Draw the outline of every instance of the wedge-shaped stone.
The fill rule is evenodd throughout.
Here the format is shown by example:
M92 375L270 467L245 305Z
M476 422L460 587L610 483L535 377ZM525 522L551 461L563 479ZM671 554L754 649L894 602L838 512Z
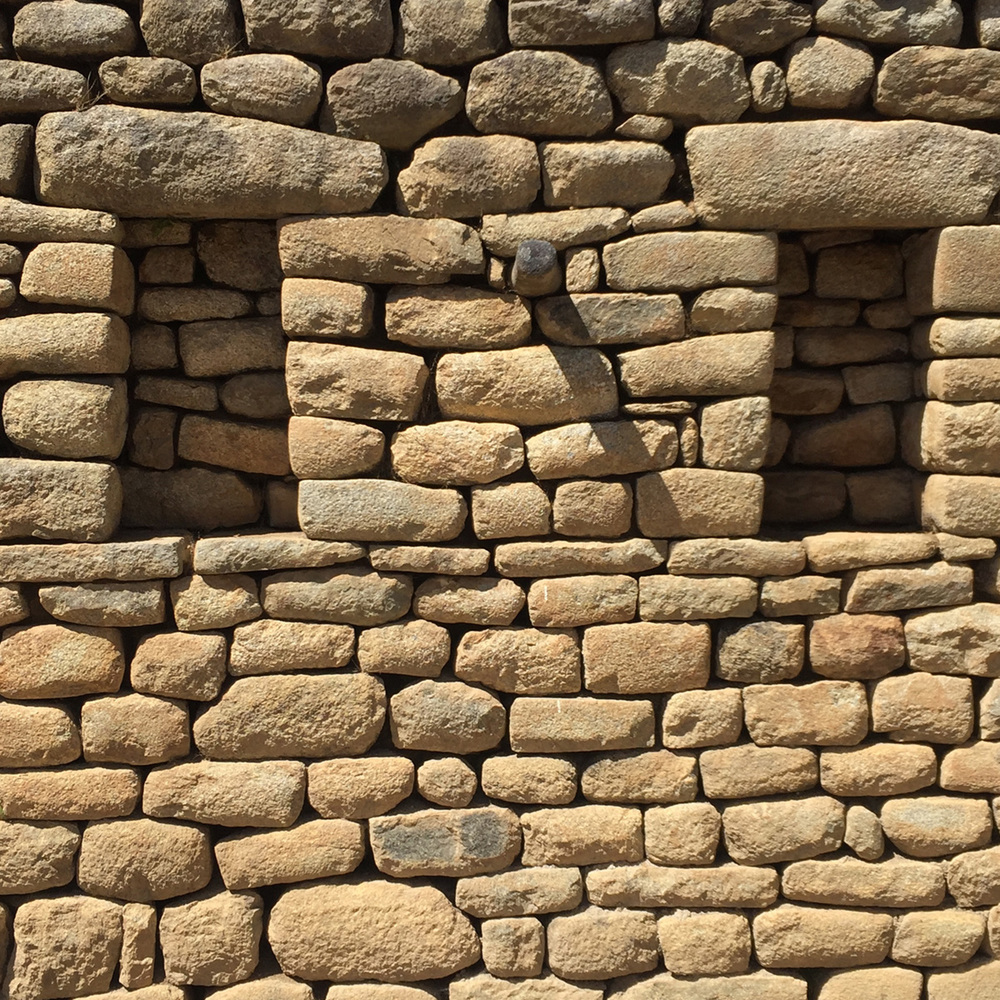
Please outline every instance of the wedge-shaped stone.
M863 569L851 572L845 578L844 610L851 613L893 611L897 610L968 604L974 599L973 574L971 566L942 562L906 566Z
M215 854L223 881L230 891L344 875L352 871L360 864L365 852L362 824L340 819L315 819L297 824L285 830L240 832L223 838L215 844Z
M864 686L858 682L842 681L819 681L800 685L786 684L750 684L743 692L744 709L748 731L754 742L761 746L856 745L868 734L868 703Z
M105 820L88 824L84 832L78 867L78 883L86 893L136 902L150 902L195 892L208 884L212 873L211 848L207 831L187 824L161 821L141 817L119 820Z
M576 632L570 629L541 629L513 627L470 631L463 635L456 650L454 669L456 676L465 681L479 683L503 692L538 695L571 694L580 690L581 660Z
M608 245L602 254L609 287L618 291L687 292L720 285L769 284L777 280L777 238L772 234L689 232L666 232L639 235Z
M306 781L305 765L294 761L268 761L257 764L202 761L172 765L152 770L144 783L143 810L147 815L159 818L184 820L220 826L288 827L297 819L304 801Z
M689 577L663 574L640 577L639 602L639 616L646 621L674 621L750 617L756 611L758 596L756 579L741 577Z
M807 858L839 849L843 841L845 826L845 810L843 804L832 798L821 796L774 801L747 803L726 806L722 811L724 841L730 857L738 863L748 865L770 864Z
M386 300L385 324L388 338L417 348L490 349L518 347L528 339L531 329L531 312L524 300L513 294L496 292L460 285L420 288L401 285L390 288Z
M945 610L919 613L908 617L904 626L910 665L913 669L934 673L974 676L1000 676L1000 608L993 604L979 603Z
M607 907L625 906L701 908L763 908L771 905L778 898L779 880L777 872L771 868L726 864L709 867L666 867L644 862L632 866L614 865L590 870L586 877L587 895L590 902Z
M443 355L436 368L436 388L441 412L447 418L508 421L524 426L611 416L617 409L617 384L609 361L601 352L591 349L572 349L539 345L500 352L476 352Z
M294 341L287 348L286 384L292 411L297 415L372 420L414 420L420 408L429 372L421 357L410 353L380 351L341 345Z
M865 122L827 120L811 122L759 123L691 129L685 141L698 215L711 228L748 229L917 228L979 222L984 218L1000 180L995 138L958 127L926 122Z
M774 334L768 332L714 335L673 344L665 344L623 352L620 356L622 385L630 397L693 396L739 396L767 391L772 377L775 360Z
M390 542L440 542L452 540L461 532L467 518L467 504L458 490L429 488L405 483L371 479L367 480L315 480L302 482L299 492L299 517L303 530L309 537L336 540Z
M372 572L363 567L348 567L343 569L324 569L289 571L266 576L261 584L261 602L266 612L274 618L328 622L364 626L379 625L402 617L409 610L412 594L412 582L403 575Z
M644 535L655 538L730 535L754 535L759 529L763 509L764 483L760 476L750 473L695 469L672 469L641 476L636 483L636 505L638 526Z
M634 623L598 625L584 630L583 653L587 689L594 692L620 694L665 693L701 688L707 684L710 672L711 634L708 625L698 624L638 622Z
M700 755L699 764L705 794L711 799L722 798L741 798L803 791L815 787L819 779L819 769L816 753L803 748L759 747L751 744L706 751Z
M887 957L893 936L893 921L891 915L866 911L811 907L783 904L755 917L753 923L754 944L758 961L768 968L848 968L860 965L878 964Z
M73 823L38 823L9 821L0 825L0 890L5 894L21 894L39 892L70 883L74 877L74 860L80 841L80 832Z
M493 874L460 879L456 884L455 902L460 909L478 918L502 918L544 914L573 909L581 904L583 893L583 882L578 868L536 866L529 869L518 869Z
M511 864L521 848L521 831L517 816L508 809L490 806L476 809L435 809L376 817L369 820L369 832L375 863L379 870L393 877L465 877L503 870Z
M938 857L981 848L989 844L993 829L993 822L988 804L982 800L955 796L933 795L934 796L890 799L883 804L879 817L886 837L901 851L915 857Z
M358 216L346 218L289 219L279 223L279 251L285 276L329 278L347 281L425 285L445 283L454 274L478 274L483 270L483 251L478 235L469 227L448 219L419 220L401 216Z
M506 728L506 712L500 700L488 692L460 682L424 680L404 688L392 697L390 724L393 744L401 749L460 754L476 753L494 748L503 739Z
M89 313L56 313L0 319L0 337L5 345L0 364L0 377L9 378L23 372L54 375L95 374L119 374L126 371L129 361L129 338L127 325L117 316Z
M288 975L310 980L404 982L447 977L479 960L480 944L474 927L438 889L369 880L353 884L324 884L288 889L273 906L268 927L268 940L282 970Z
M537 479L569 478L575 476L591 477L628 474L667 468L675 461L679 449L676 427L670 420L638 420L634 421L597 421L569 424L540 432L527 440L527 460L533 474Z
M388 179L384 155L378 146L278 124L197 112L175 112L99 106L83 112L47 114L37 126L35 144L40 200L76 207L102 209L126 216L228 218L270 218L289 213L365 211L371 206ZM174 153L168 160L155 155L156 150L169 147Z
M640 538L620 542L586 541L519 542L498 544L495 551L496 568L503 576L516 577L567 576L599 573L606 574L635 573L654 568L662 564L665 554L665 545Z
M517 753L554 753L646 748L654 745L653 707L651 702L576 697L571 699L545 698L516 698L510 709L510 746Z
M577 208L548 212L508 214L483 214L480 236L486 248L499 257L513 258L521 242L531 239L540 239L549 242L559 251L575 246L602 243L625 231L628 227L628 214L623 208L595 208Z
M698 39L672 38L622 46L613 50L608 61L608 75L610 87L625 111L632 114L663 115L681 119L686 123L735 121L750 106L750 89L742 62L737 55L728 48ZM670 31L668 16L660 12L665 31Z
M117 691L123 678L125 664L120 634L117 630L44 624L6 632L0 646L0 693L4 698L17 699L67 698L87 694L109 693Z
M829 794L841 797L849 796L880 797L905 794L934 784L937 777L937 759L932 747L921 745L905 745L897 746L878 743L853 749L832 749L824 751L820 758L820 784Z
M204 712L194 724L193 735L198 749L208 757L224 760L254 760L277 757L325 757L360 754L368 750L378 737L385 715L385 693L380 680L364 674L340 675L298 675L288 674L237 679L218 701Z
M875 863L844 857L839 859L798 861L785 867L782 877L782 894L789 900L844 906L896 907L904 909L920 906L938 906L943 902L945 891L945 874L940 865L894 857Z

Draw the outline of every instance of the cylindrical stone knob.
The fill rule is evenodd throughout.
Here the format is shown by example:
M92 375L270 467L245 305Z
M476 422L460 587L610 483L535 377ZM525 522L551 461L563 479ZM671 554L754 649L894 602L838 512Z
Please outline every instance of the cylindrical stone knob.
M550 294L558 290L562 283L562 272L555 247L550 243L543 240L532 239L523 241L519 244L511 274L511 283L515 291L522 295L534 297Z

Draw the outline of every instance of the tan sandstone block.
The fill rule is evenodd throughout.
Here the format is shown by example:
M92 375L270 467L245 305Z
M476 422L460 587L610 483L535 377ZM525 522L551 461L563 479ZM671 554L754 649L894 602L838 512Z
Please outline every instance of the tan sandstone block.
M559 534L590 538L599 537L616 537L626 533L632 523L633 491L628 483L582 480L574 482L561 483L556 487L552 510L554 531Z
M678 910L657 920L658 936L666 967L675 974L701 976L739 973L747 971L751 954L751 936L749 923L743 914Z
M187 705L182 702L156 698L134 693L124 693L107 697L90 699L82 704L80 716L83 752L86 761L123 763L141 765L156 764L187 755L190 750L190 728Z
M30 302L47 303L110 311L125 316L132 312L135 290L135 278L131 263L124 250L111 244L69 243L40 243L25 258L19 289L21 295Z
M0 775L0 810L5 819L70 821L91 820L130 815L139 799L140 777L132 768L74 766L60 770L34 771L12 771Z
M354 629L344 625L296 623L265 619L238 626L234 629L229 661L229 673L235 676L245 676L277 672L292 672L300 670L319 670L343 667L348 664L354 652Z
M760 478L749 473L693 469L676 469L640 477L636 486L637 519L641 531L651 537L753 535L759 529L763 498L763 484Z
M788 793L809 790L819 783L819 767L816 753L803 748L779 747L758 747L754 743L706 751L699 756L699 768L705 794L710 798L739 798Z
M509 579L493 577L457 577L433 576L421 583L415 590L412 609L417 617L445 624L463 623L487 626L510 626L525 604L524 590Z
M80 842L80 832L75 824L65 823L25 822L8 821L0 824L0 889L4 894L18 894L35 893L71 883L74 877L75 858Z
M413 587L410 578L403 575L370 571L365 565L304 570L287 571L264 576L261 585L261 602L266 613L272 617L300 621L316 621L363 626L380 625L400 618L410 609Z
M365 285L312 278L287 278L281 284L281 313L283 330L291 337L308 337L361 338L367 336L371 329L374 297L370 288Z
M417 484L457 486L488 483L515 472L524 463L524 447L520 430L512 424L447 420L428 424L420 424L405 428L392 436L391 449L393 471L403 481Z
M788 904L783 904L773 909L755 916L753 922L754 945L758 961L767 968L841 968L879 963L887 957L892 942L893 924L891 916L870 911L826 909Z
M149 902L187 894L201 889L209 882L212 873L211 850L208 834L204 829L180 823L166 822L141 817L119 820L104 820L88 824L84 832L78 864L78 881L84 892L136 902Z
M886 860L873 863L848 857L819 860L799 861L787 866L782 877L782 893L786 898L799 901L844 906L871 906L907 909L918 906L937 906L943 901L945 893L945 877L941 865L893 856Z
M981 945L985 930L985 919L982 913L959 910L946 910L932 913L904 913L898 922L894 937L891 956L893 960L910 965L940 967L961 965L973 957Z
M629 421L621 420L572 423L542 431L529 437L526 442L528 464L534 476L539 479L568 478L574 476L591 476L621 475L667 468L673 464L677 456L678 441L676 428L672 421L650 419Z
M671 544L667 568L670 573L682 575L736 575L753 577L786 576L801 573L805 566L805 552L801 543L791 542L765 541L754 539L709 538L677 541Z
M423 620L397 622L363 630L359 635L357 651L358 664L364 672L377 674L386 673L425 677L437 677L450 657L451 643L449 633L442 626Z
M993 832L993 821L988 803L982 800L943 795L891 799L882 804L880 819L885 834L899 850L916 857L938 857L984 847L989 843Z
M866 680L881 677L903 665L906 655L903 626L899 618L891 615L856 614L837 614L813 620L809 625L809 658L811 667L817 673L828 678Z
M815 796L801 799L728 805L722 811L723 833L728 854L738 863L755 865L802 859L837 850L843 842L845 818L844 806L834 798Z
M742 691L733 687L708 690L695 690L675 693L668 699L662 715L662 738L664 746L674 749L690 747L701 747L734 744L738 739L743 727Z
M871 686L871 708L872 730L877 733L887 733L892 740L954 744L963 742L971 736L974 722L972 679L915 672L883 678Z
M676 754L666 749L631 755L618 755L596 760L584 769L581 780L581 791L586 799L596 802L646 803L681 802L692 800L696 795L698 790L696 757Z
M739 627L724 626L719 634L716 647L716 673L725 681L758 684L791 679L802 671L805 654L805 630L803 625L765 621L755 621Z
M128 903L123 907L122 914L123 939L119 972L119 979L126 990L137 990L152 987L157 955L157 912L154 906L141 903Z
M639 587L639 614L642 619L654 621L731 618L748 618L756 611L758 599L757 581L748 577L698 576L687 577L668 574L641 576Z
M584 630L583 655L587 689L595 692L628 694L672 692L702 687L707 683L710 670L711 635L708 626L701 624L666 624L644 622L627 624L598 625ZM568 582L573 582L578 578L569 578Z
M642 911L608 910L597 907L589 907L576 914L551 918L547 930L548 965L556 975L569 980L587 980L602 979L650 971L658 964L659 955L654 914Z
M456 676L462 680L480 683L499 691L521 694L571 694L580 690L581 658L577 633L571 629L542 629L511 627L465 632L456 649L454 668Z
M308 793L310 806L324 818L362 819L388 812L411 794L414 786L415 769L412 761L402 756L382 756L373 754L361 759L345 758L327 760L308 765Z
M528 610L533 625L544 627L571 627L601 623L627 622L634 617L638 593L638 583L631 576L599 575L537 580L532 583L528 595Z
M836 612L840 609L841 582L839 578L829 578L818 576L797 576L784 579L778 578L766 579L762 582L760 594L760 610L766 617L777 617L799 615L828 615Z
M207 892L187 902L165 905L159 923L159 940L164 962L164 978L171 983L188 985L213 986L229 985L249 978L257 967L260 941L263 930L263 905L259 895L252 892Z
M323 757L364 753L375 742L384 722L386 699L382 682L364 673L345 675L269 675L236 679L218 701L203 712L193 725L194 742L203 755L219 760L257 760L276 757Z
M641 810L609 805L587 805L568 808L534 810L523 813L521 818L524 840L522 863L529 866L540 865L579 866L618 861L639 861L643 855Z
M915 791L933 784L937 777L937 759L932 747L921 745L897 745L876 743L871 745L854 748L834 748L823 751L820 756L820 783L828 793L839 796L884 796L899 795Z
M939 782L942 788L953 791L966 792L995 792L1000 782L1000 748L994 743L985 741L972 743L946 752L941 763L941 769Z
M540 921L533 917L491 919L484 922L481 931L484 964L492 975L503 978L539 976L542 970L545 948L545 930Z
M103 627L122 627L160 624L164 621L166 610L162 583L158 581L112 582L39 587L39 602L55 618L75 624Z
M850 1000L879 990L887 1000L921 1000L924 983L923 976L916 970L882 966L874 969L858 969L834 973L823 982L817 1000Z
M446 757L427 760L417 769L417 789L422 797L433 804L449 808L464 808L469 806L478 788L478 780L476 772L469 764L457 757Z
M135 690L147 694L198 701L212 701L219 693L226 671L227 642L223 634L187 633L176 632L150 635L140 640L130 666L131 683Z
M538 756L490 756L483 761L481 767L481 783L483 792L491 798L522 804L564 805L573 801L577 793L577 769L569 760Z
M978 603L962 607L918 613L907 617L904 627L910 666L915 670L938 674L980 676L990 677L1000 674L1000 658L998 654L1000 638L1000 608L990 603Z
M494 748L504 737L506 730L506 712L500 700L488 692L458 681L423 680L407 686L392 696L390 706L390 727L393 744L402 749L461 754L480 752Z
M224 574L216 576L195 575L172 580L170 584L170 591L177 627L183 631L197 631L226 628L259 617L261 610L258 598L256 581L252 577L242 574Z
M666 548L664 543L642 538L637 538L619 542L607 541L572 541L516 542L497 545L495 552L496 566L501 575L516 577L568 576L596 573L616 574L641 572L661 565L665 558Z
M667 866L682 865L708 865L714 862L722 829L720 812L709 802L684 802L672 805L651 808L646 811L644 818L645 852L648 859L655 864Z
M510 712L510 744L515 752L557 753L644 748L654 744L653 703L643 700L636 701L587 698L521 698L514 699Z
M1000 848L990 848L980 850L963 852L946 863L948 890L959 906L966 908L1000 903Z
M215 855L223 881L229 890L251 889L263 886L341 876L351 872L359 865L365 854L364 833L360 824L340 819L316 819L300 823L283 830L241 832L223 838L215 844Z
M860 683L843 681L820 681L802 685L751 685L744 689L743 696L747 727L753 741L762 746L799 746L803 745L848 746L858 744L868 733L868 705L865 689Z
M459 908L479 918L515 917L571 910L579 906L583 896L583 882L578 868L537 866L531 868L511 870L495 874L459 879L456 884L455 901Z
M2 702L0 706L0 768L35 768L71 763L81 755L81 741L78 726L70 712L63 706Z
M381 462L385 445L384 435L381 431L368 425L346 420L337 420L311 416L292 416L288 423L288 451L291 470L300 479L328 479L351 478L374 469Z

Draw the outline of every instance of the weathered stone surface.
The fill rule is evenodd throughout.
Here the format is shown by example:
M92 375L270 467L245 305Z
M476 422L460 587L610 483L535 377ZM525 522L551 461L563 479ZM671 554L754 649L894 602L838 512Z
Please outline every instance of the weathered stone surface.
M523 813L521 819L524 837L523 865L586 865L617 861L637 861L643 856L640 810L608 805L587 805L563 809L542 809Z
M336 338L361 338L367 336L371 329L373 318L373 297L371 289L364 285L313 278L289 278L281 284L281 317L283 330L289 337Z
M707 23L708 35L712 41L725 45L744 56L763 55L778 51L808 32L812 24L811 13L801 5L787 0L768 0L762 3L744 1L732 3L717 0L709 5Z
M915 791L933 784L937 776L937 761L932 747L922 746L875 744L854 749L832 749L824 751L820 757L820 782L826 791L836 796L891 796Z
M649 971L657 966L659 956L654 915L641 911L617 910L611 911L591 907L570 916L557 916L550 921L547 930L548 962L553 972L566 979L594 980Z
M166 822L141 817L129 819L93 821L85 829L79 858L78 881L84 892L136 902L148 902L175 897L199 890L209 882L212 870L210 841L206 831L186 824Z
M723 834L727 851L732 859L740 864L757 865L808 858L840 849L844 836L845 812L843 804L829 797L816 796L806 798L728 805L722 811Z
M631 576L599 575L537 580L532 584L528 594L528 608L532 624L540 627L569 628L598 623L627 622L635 616L638 589L636 580Z
M934 673L976 676L993 676L1000 673L1000 652L997 648L997 637L1000 633L1000 614L994 604L973 604L941 611L922 612L909 617L904 625L911 668Z
M76 722L65 708L53 705L21 704L6 702L0 705L0 768L35 768L70 763L80 756L81 742Z
M818 573L829 573L875 565L916 562L933 557L936 553L936 545L933 538L923 533L891 532L826 532L807 536L803 541L811 569Z
M895 424L891 410L887 405L873 405L827 416L809 418L799 423L789 451L789 459L796 465L830 465L836 467L861 467L888 464L894 459L896 448Z
M356 561L364 555L364 546L351 543L326 542L309 539L299 532L281 532L251 533L238 535L200 538L194 547L193 567L196 573L208 575L257 572L280 569L321 567Z
M915 325L913 332L913 354L919 358L944 357L970 358L995 356L1000 335L1000 320L994 317L957 318L953 317L940 317L922 321Z
M143 811L150 816L224 826L288 827L298 818L304 800L306 781L305 765L294 761L269 761L255 764L203 761L172 765L151 771L144 782Z
M644 817L645 846L647 858L656 865L710 865L715 859L721 832L721 815L710 803L687 802L647 810Z
M551 503L545 491L539 484L530 481L502 483L473 487L471 510L473 529L478 539L504 538L546 535L551 531Z
M483 761L481 772L482 791L492 799L525 804L566 805L577 796L577 770L569 760L557 758L518 756L493 756Z
M758 962L769 968L840 968L880 963L889 953L894 925L890 915L865 911L851 911L783 904L755 917L753 923L754 941Z
M460 879L456 886L456 906L479 918L498 918L551 913L575 908L582 901L583 885L579 870L571 867L542 867L507 871L495 874Z
M248 0L244 11L248 40L252 48L270 51L288 51L306 55L347 59L365 59L385 54L391 48L393 31L391 9L384 0L336 0L331 4L319 6L310 0L295 0L291 3L275 0Z
M109 98L117 104L152 105L186 105L193 101L198 91L197 79L190 66L180 60L158 57L126 56L108 58L99 66L99 76L102 87Z
M416 217L467 217L487 213L512 212L528 208L534 200L541 184L538 155L533 141L513 136L451 136L430 139L415 150L410 165L399 173L397 185L400 212Z
M968 604L974 600L972 567L952 564L943 561L902 567L891 567L856 570L845 576L844 610L850 612L873 612Z
M227 0L211 0L205 3L196 3L191 0L154 0L143 7L140 22L140 28L151 55L168 57L198 65L223 56L238 46L241 40L233 7Z
M60 242L56 243L42 243L29 252L25 259L18 289L21 296L31 302L73 306L89 309L105 310L123 315L131 314L134 300L134 272L128 257L120 247L104 244Z
M39 189L42 200L117 212L122 215L243 218L272 217L290 212L348 212L368 209L386 181L384 156L377 147L340 138L295 130L288 126L205 114L130 109L103 106L70 116L45 116L36 130L36 152L40 173ZM147 150L169 145L180 154L150 170ZM122 134L129 135L129 145L115 158L113 170L106 152L109 143ZM260 169L266 158L268 170Z
M972 536L993 535L1000 527L1000 495L995 477L983 476L955 476L934 474L928 477L920 498L921 514L924 525L932 530L946 531L962 536Z
M437 364L436 385L441 412L447 418L510 421L523 426L610 416L617 408L617 388L609 360L600 352L590 349L572 349L539 345L502 352L474 352L444 355Z
M741 539L720 538L683 540L672 544L667 566L669 572L684 575L736 575L762 577L768 576L788 576L800 573L805 568L805 554L801 543Z
M364 819L387 812L396 806L412 792L414 785L414 765L407 757L370 754L360 760L347 758L328 760L309 765L308 778L309 804L324 818Z
M635 421L599 421L571 424L541 432L528 438L526 443L528 464L534 476L540 479L565 478L576 476L622 475L669 467L676 458L678 444L676 428L669 420L639 420Z
M214 705L201 714L193 728L196 745L207 756L222 760L257 759L279 756L316 757L361 753L369 748L380 731L384 717L385 697L381 682L365 674L345 676L271 675L238 679Z
M340 819L319 819L303 822L284 830L242 832L222 838L215 846L215 853L222 879L229 890L251 889L262 886L312 880L347 874L356 868L364 856L364 839L361 825Z
M271 575L264 578L261 588L261 600L266 612L273 617L297 620L323 621L364 626L383 624L403 616L409 608L412 595L412 584L408 578L397 574L380 574L362 566L339 569L326 569L291 571Z
M642 533L652 538L733 535L754 535L759 528L763 502L763 480L758 476L748 473L711 470L674 469L641 476L636 483L636 503L638 524Z
M985 801L954 796L934 795L936 796L891 799L883 803L879 816L886 837L900 850L915 857L938 857L981 848L989 844L993 827L991 813Z
M661 974L641 981L619 992L608 995L611 1000L709 1000L804 1000L807 989L806 981L796 976L788 975L776 975L762 969L750 973L719 976L701 976L696 979L686 978L676 978L670 973Z
M998 872L1000 872L1000 851L996 847L983 850L965 852L949 860L946 865L948 891L959 905L966 908L1000 903L1000 890L998 890Z
M157 957L157 911L151 904L129 903L124 906L122 912L122 923L123 937L119 973L119 981L127 990L138 990L150 987L153 982L155 962ZM164 985L163 990L171 990L170 986Z
M749 229L811 229L880 227L913 228L981 221L992 199L998 176L992 139L947 125L919 122L854 122L825 120L820 122L760 123L690 130L686 142L698 216L712 228Z
M1000 965L995 959L987 960L973 961L952 971L934 972L927 977L927 992L928 1000L960 1000L964 997L974 996L977 991L988 994L997 988L997 984L1000 979Z
M675 575L659 575L640 578L639 599L639 616L646 621L689 620L750 617L757 608L757 584L755 580L743 577L686 577Z
M7 822L0 825L0 847L2 854L0 865L0 889L6 894L21 894L38 892L70 883L73 879L74 860L80 841L80 832L74 824L53 823Z
M454 668L456 676L463 680L480 683L499 691L521 694L572 694L580 689L581 658L576 633L568 629L531 629L515 627L470 631L463 635L457 647Z
M4 59L0 69L0 109L4 115L19 115L80 109L89 96L88 82L81 72L35 62Z
M739 626L724 626L719 634L716 649L716 667L718 675L725 681L755 684L767 684L796 677L801 671L804 663L805 645L804 627L796 624L761 621L757 621Z
M125 234L124 227L117 217L105 212L44 206L4 196L0 201L3 211L0 226L0 238L8 241L37 243L52 242L64 242L121 243ZM33 317L33 321L37 323L38 317ZM23 65L15 62L14 66Z
M421 796L431 803L449 808L465 808L470 804L478 788L478 777L476 771L468 764L456 756L426 760L417 770L417 788Z
M584 144L548 142L541 145L542 178L546 205L556 207L587 207L611 204L634 206L654 203L659 200L674 172L674 160L659 144L611 140Z
M406 482L433 485L467 485L490 482L515 472L524 462L524 448L520 431L515 425L500 423L478 423L455 420L419 425L407 428L393 435L391 446L393 470L399 478Z
M430 0L405 0L400 6L396 50L397 54L422 64L456 66L474 62L484 57L494 55L503 47L504 37L503 18L493 0L446 0L443 4Z
M633 491L628 483L579 480L560 484L556 488L552 506L553 528L558 534L588 538L620 536L628 532L632 525Z
M472 69L466 100L466 111L474 127L481 132L506 132L523 135L566 136L591 136L604 130L612 121L611 99L601 73L594 60L579 58L560 51L516 51L478 64Z
M868 734L868 704L864 687L860 683L845 681L819 681L800 685L778 684L751 685L744 689L743 698L747 727L753 741L761 746L842 745L856 745Z
M885 861L874 863L843 857L838 859L800 861L786 866L782 878L782 895L792 900L841 906L863 906L911 908L915 906L937 906L943 901L945 890L944 872L939 865L892 857Z
M536 305L535 318L541 330L550 340L571 346L596 346L606 344L652 344L683 339L687 333L680 299L674 295L643 295L627 293L611 293L585 294L545 297Z
M539 698L516 698L510 709L510 747L516 752L554 753L644 748L653 746L654 723L651 702L576 697L571 699Z
M401 815L374 817L369 821L369 833L376 866L384 873L396 877L438 876L443 877L464 877L498 871L508 867L520 851L521 843L520 823L513 811L491 806L486 808L468 809L425 810Z
M933 913L907 913L902 916L897 926L892 949L892 957L894 961L921 966L953 966L963 964L973 957L982 942L984 931L984 921L981 913L953 910Z
M734 743L738 739L743 726L742 696L740 690L729 688L710 690L696 690L676 693L668 701L662 717L662 737L664 746L671 748L685 748L724 745Z
M646 0L628 0L624 3L612 3L602 0L582 9L568 7L559 0L544 0L540 3L529 0L514 0L509 9L508 28L512 44L517 47L584 46L634 41L652 37L655 26L652 5Z
M821 36L801 39L790 45L785 75L789 103L794 107L839 109L856 107L866 99L875 75L874 59L865 46L860 43Z
M216 60L203 66L200 75L202 97L210 109L219 113L302 126L307 124L318 107L322 91L322 78L318 70L293 56L255 53Z
M263 929L263 904L259 895L252 892L233 893L209 891L187 901L166 905L160 917L158 934L164 961L164 974L167 982L205 986L225 986L247 979L257 967L260 941Z
M584 630L583 653L587 689L595 692L629 694L676 692L704 687L708 682L710 671L711 634L708 626L701 624L667 624L641 622L637 623L598 625ZM573 584L579 578L573 577L567 581Z
M945 755L941 765L940 785L944 789L963 792L992 792L997 782L997 775L1000 771L1000 755L997 748L992 741L973 743L948 751Z
M268 928L268 940L285 974L303 978L353 982L363 978L385 982L407 982L447 976L478 961L481 948L474 928L437 888L419 888L381 881L366 881L356 884L318 885L288 889L273 906Z
M911 465L922 470L947 473L993 473L997 471L997 463L993 454L994 445L1000 426L1000 405L993 402L966 402L959 405L932 400L908 407L904 420L902 438L904 459Z
M382 432L365 424L307 416L291 417L288 426L288 447L291 469L299 479L348 478L370 471L378 465L383 456L385 443Z
M447 630L441 626L425 620L410 620L384 625L364 630L359 636L357 655L360 668L367 673L385 673L424 677L437 677L450 657L451 643Z
M226 671L227 642L223 634L167 633L147 635L139 641L130 668L131 684L136 691L165 697L205 701L212 701L217 697Z
M739 798L804 791L815 787L819 780L818 755L804 748L760 747L750 744L705 751L699 758L699 766L704 792L710 798Z
M971 736L974 720L971 679L964 677L954 677L915 672L881 679L872 686L871 695L872 728L874 732L885 732L894 740L942 743L962 743Z
M823 31L871 42L904 45L958 45L963 21L961 7L950 0L909 0L892 8L885 8L875 0L863 0L855 5L844 0L821 0L816 7L815 19L817 28Z
M89 583L74 586L70 585L43 586L39 588L39 601L48 613L60 620L80 625L110 627L153 625L163 622L165 615L165 604L162 584L158 581Z
M501 702L490 693L460 682L423 680L404 688L390 699L390 726L394 745L403 749L451 753L474 753L494 748L504 736L506 725L506 712Z
M122 521L125 526L155 528L175 528L183 524L188 530L210 531L223 527L232 527L256 522L260 514L261 498L257 489L233 472L194 468L156 472L125 467L122 471L123 499Z
M644 114L663 114L690 124L701 122L729 122L737 120L750 104L750 90L741 59L726 47L697 39L674 39L627 45L614 49L608 59L608 80L612 91L626 112Z
M745 915L722 913L695 913L682 911L659 918L657 924L659 941L666 965L677 975L731 974L744 972L748 969L751 952L751 937L749 924Z
M114 630L44 624L23 629L7 631L0 646L0 692L6 698L18 699L63 698L86 694L115 692L120 686L125 669L120 635Z
M378 541L438 542L452 540L462 531L467 513L466 503L458 491L451 489L434 489L397 482L370 480L316 481L303 482L299 495L299 518L304 532L311 537L337 540Z
M112 762L145 765L159 763L187 755L190 750L189 724L187 707L183 703L153 698L134 692L87 700L81 708L81 729L84 757L91 762Z
M346 666L354 652L354 632L349 626L343 625L295 623L269 619L238 626L234 631L230 653L229 672L235 676L243 676L304 670L320 670Z
M244 574L225 574L217 576L202 576L197 574L176 579L170 582L170 592L176 626L183 631L195 631L226 628L259 617L261 613L256 580Z
M445 283L454 274L478 274L484 269L482 247L477 234L468 226L447 219L419 220L401 216L357 216L345 218L288 219L279 223L279 251L286 276L325 278L353 281L423 285Z
M46 1000L61 996L89 994L108 990L118 961L122 940L121 907L108 901L69 896L30 900L18 907L13 926L14 951L6 987L13 997Z
M621 755L599 759L585 768L581 780L581 789L585 798L593 802L618 803L657 803L690 801L697 793L696 759L692 756L678 755L666 749L631 755Z
M481 932L484 964L491 973L500 977L527 976L538 976L542 972L545 950L545 929L539 919L529 918L503 918L490 920L483 924Z
M514 258L519 245L526 240L544 240L560 250L586 244L601 243L625 231L628 227L628 212L619 208L598 207L594 208L575 208L558 211L534 212L511 214L483 214L480 236L486 248L500 257Z
M729 864L710 867L663 867L646 862L635 865L613 865L588 871L586 879L588 899L594 904L609 907L623 906L715 908L760 908L770 906L778 897L779 878L775 869Z

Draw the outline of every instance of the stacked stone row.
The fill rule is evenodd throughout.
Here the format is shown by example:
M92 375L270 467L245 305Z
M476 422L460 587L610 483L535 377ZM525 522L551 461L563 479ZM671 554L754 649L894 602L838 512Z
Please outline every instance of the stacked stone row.
M5 935L12 940L8 988L12 998L104 994L116 983L144 998L181 999L190 986L213 986L212 997L311 997L313 981L333 981L327 996L397 997L393 984L450 979L449 996L580 997L650 997L665 989L696 998L739 987L753 996L807 997L802 969L855 969L818 980L821 1000L875 987L918 998L926 980L931 997L992 980L993 963L945 973L999 943L1000 889L992 796L1000 782L1000 698L995 663L1000 621L995 596L999 566L993 541L951 535L827 533L792 542L701 538L667 543L512 543L486 548L321 542L291 533L70 545L8 544L0 552L4 633L0 646L0 797ZM434 997L431 982L398 996ZM265 939L281 971L261 961Z

